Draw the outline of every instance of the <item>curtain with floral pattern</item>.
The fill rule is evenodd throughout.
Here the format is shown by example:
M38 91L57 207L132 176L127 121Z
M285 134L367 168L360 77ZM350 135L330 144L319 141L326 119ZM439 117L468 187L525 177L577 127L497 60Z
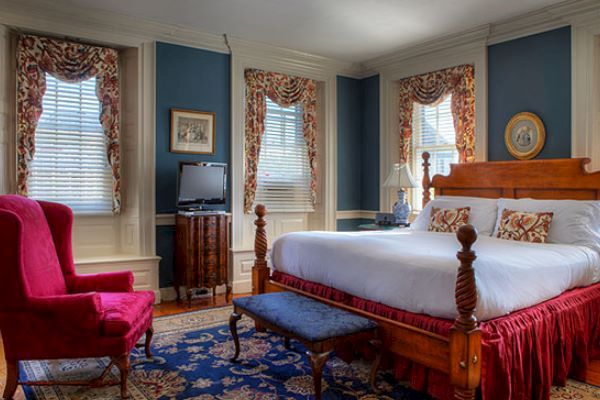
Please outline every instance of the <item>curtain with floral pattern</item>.
M407 163L410 152L410 143L412 132L413 102L425 105L435 106L442 102L448 95L452 94L451 108L456 136L456 145L459 155L459 163L475 161L475 102L474 69L473 65L463 65L402 79L399 83L399 97L400 163Z
M43 97L46 89L46 73L50 74L59 80L76 83L96 77L96 94L102 106L99 119L105 133L107 153L107 163L112 168L113 184L113 213L118 214L121 208L120 156L119 145L120 117L120 100L118 52L114 49L30 35L23 35L18 39L17 60L17 167L18 193L26 196L28 192L27 180L29 173L29 165L35 155L35 133L38 121L42 114Z
M266 96L281 107L287 107L299 103L303 104L303 135L307 145L311 176L310 188L313 204L316 199L317 175L317 145L316 141L317 123L316 113L317 105L317 97L316 82L310 79L254 69L245 69L246 93L245 142L245 175L244 208L246 213L251 212L255 197L257 182L257 172L261 143L264 132L264 124L266 113Z

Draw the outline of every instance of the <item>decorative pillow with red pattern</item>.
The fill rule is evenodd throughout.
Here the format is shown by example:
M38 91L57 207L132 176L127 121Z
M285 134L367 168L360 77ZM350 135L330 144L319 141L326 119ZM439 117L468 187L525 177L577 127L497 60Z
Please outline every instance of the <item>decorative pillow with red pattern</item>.
M470 212L470 207L454 208L441 208L431 207L430 221L428 227L428 231L437 232L454 233L462 226L468 223Z
M548 236L549 227L553 217L553 212L534 212L516 211L507 209L503 209L501 216L500 223L497 233L497 238L509 240L522 241L536 243L545 243Z

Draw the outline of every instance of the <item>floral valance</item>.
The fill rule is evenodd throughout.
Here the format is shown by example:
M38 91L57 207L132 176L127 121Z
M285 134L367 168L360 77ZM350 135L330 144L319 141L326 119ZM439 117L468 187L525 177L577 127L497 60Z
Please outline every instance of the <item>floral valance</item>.
M434 106L442 102L448 95L452 94L451 108L456 136L456 145L459 155L459 162L471 162L475 160L475 104L474 67L470 65L463 65L403 79L399 82L399 109L400 145L400 157L401 163L407 162L410 151L410 141L412 134L413 103Z
M42 114L43 97L46 90L46 73L50 74L58 79L68 82L79 82L96 77L96 94L101 104L100 121L105 133L107 152L107 161L112 170L113 180L113 213L119 213L121 206L119 138L120 122L120 100L118 58L118 52L113 49L23 34L18 40L17 59L17 166L18 194L27 195L28 191L27 179L29 174L29 165L35 155L35 133L37 124Z
M264 131L264 124L266 113L266 96L283 108L299 103L303 104L303 135L307 144L311 175L311 192L313 203L316 199L317 165L317 147L316 143L317 121L316 115L317 101L316 81L310 79L254 69L245 70L246 92L245 141L245 185L244 208L246 213L250 212L255 198L257 179L257 172L261 142Z

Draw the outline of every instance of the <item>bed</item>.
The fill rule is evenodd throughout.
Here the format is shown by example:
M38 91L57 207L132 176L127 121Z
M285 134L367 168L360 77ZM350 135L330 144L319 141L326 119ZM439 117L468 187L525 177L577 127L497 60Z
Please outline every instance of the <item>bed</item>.
M385 348L396 356L396 369L399 375L410 378L412 386L439 398L474 399L479 392L484 399L549 399L551 384L564 384L568 375L583 381L590 360L600 358L600 294L598 253L584 246L545 245L542 249L527 243L507 242L477 234L471 225L462 226L456 235L408 232L337 234L336 249L327 249L328 233L298 233L285 238L273 249L272 260L276 268L272 274L267 266L266 257L265 208L259 205L256 210L255 264L253 268L253 293L287 290L297 291L377 320ZM431 200L431 189L438 196L466 196L483 198L600 200L600 173L586 173L587 159L564 159L509 162L485 162L452 165L450 175L429 177L429 155L424 153L424 205Z

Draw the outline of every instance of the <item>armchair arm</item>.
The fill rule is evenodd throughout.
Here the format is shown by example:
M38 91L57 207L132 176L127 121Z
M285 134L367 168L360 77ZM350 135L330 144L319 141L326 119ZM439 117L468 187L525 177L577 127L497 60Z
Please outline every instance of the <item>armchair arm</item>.
M49 324L60 324L64 326L70 326L78 330L95 330L99 329L103 314L100 296L96 293L64 295L42 297L35 297L29 298L28 305L29 310L34 313L37 318L47 320Z
M72 275L66 278L70 293L103 292L133 292L133 286L134 278L131 271L119 271L106 273L83 275Z

